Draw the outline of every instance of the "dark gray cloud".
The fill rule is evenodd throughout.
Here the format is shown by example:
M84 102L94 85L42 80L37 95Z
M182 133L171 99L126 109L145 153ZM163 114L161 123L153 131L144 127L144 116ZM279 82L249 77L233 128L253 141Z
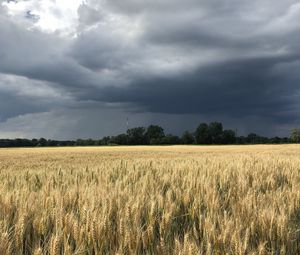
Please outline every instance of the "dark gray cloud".
M33 22L37 22L40 18L40 16L36 14L32 13L32 11L30 10L26 12L26 18L27 18L33 21Z
M298 84L294 81L299 79L293 75L294 70L282 70L284 66L294 64L296 69L298 56L294 55L286 56L271 57L226 61L193 71L179 77L155 78L137 80L128 86L122 88L116 87L109 87L102 89L88 91L86 95L82 94L82 98L91 99L96 101L117 102L130 102L139 105L143 111L177 114L190 114L188 113L209 115L213 114L226 115L234 117L240 117L246 115L255 115L276 118L282 112L297 110L299 99L299 89ZM281 74L275 70L281 65ZM298 118L290 113L288 118Z
M0 117L0 121L3 121L11 117L13 117L24 114L34 112L36 112L40 110L45 110L44 106L40 107L39 106L29 102L28 100L10 94L6 92L1 92L0 97L0 110L1 108ZM14 102L18 102L17 104Z
M85 4L81 4L78 9L79 20L80 24L83 24L85 28L85 26L93 25L101 20L103 14L97 10L90 6Z
M33 80L19 76L11 75L0 74L0 122L16 116L18 116L35 112L43 112L51 110L63 105L64 106L70 106L74 104L72 96L56 87L58 87L51 83L44 82Z
M44 114L42 119L46 122L47 112L63 112L63 116L71 112L70 118L77 119L74 114L87 113L90 108L90 120L97 110L104 116L113 108L117 113L111 123L118 120L122 122L125 115L132 115L139 119L136 123L162 122L170 116L174 116L186 124L186 128L180 123L176 124L178 128L173 128L174 132L194 127L198 121L218 119L224 121L231 127L237 126L246 132L248 127L255 128L251 123L257 123L259 131L268 129L272 134L283 134L288 128L300 123L299 114L300 90L298 85L300 81L299 69L300 65L300 4L292 0L276 3L270 0L239 1L189 0L185 1L173 0L158 1L116 0L89 0L77 7L77 20L70 19L71 28L52 32L44 30L45 18L40 11L41 4L32 0L28 0L32 12L27 13L27 20L35 19L34 23L14 17L5 1L0 1L0 76L9 75L10 87L13 83L15 88L21 88L20 79L26 79L26 83L34 84L22 89L21 97L17 89L10 90L4 89L6 80L0 79L1 121L10 121L18 116L38 116L34 114ZM52 93L48 98L44 93L32 93L33 86ZM89 133L95 134L89 127ZM74 135L79 133L74 130Z

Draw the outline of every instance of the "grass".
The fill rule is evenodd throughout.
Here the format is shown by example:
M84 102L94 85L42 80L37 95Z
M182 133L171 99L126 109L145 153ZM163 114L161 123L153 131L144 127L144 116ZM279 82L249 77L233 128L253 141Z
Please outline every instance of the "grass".
M5 149L0 149L0 254L162 254L300 254L300 145L262 146L198 146L143 147L67 148Z

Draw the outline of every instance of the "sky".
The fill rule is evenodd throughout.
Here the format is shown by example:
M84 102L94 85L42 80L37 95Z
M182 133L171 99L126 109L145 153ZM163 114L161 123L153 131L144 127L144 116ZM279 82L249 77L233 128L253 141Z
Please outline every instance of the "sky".
M165 128L166 133L180 134L186 130L194 131L200 122L221 121L225 128L238 129L238 133L243 135L252 132L270 136L288 136L291 128L300 127L300 1L292 0L279 1L269 0L134 0L8 0L0 0L0 138L43 138L56 139L97 138L107 135L115 135L126 131L126 118L130 127L158 124Z

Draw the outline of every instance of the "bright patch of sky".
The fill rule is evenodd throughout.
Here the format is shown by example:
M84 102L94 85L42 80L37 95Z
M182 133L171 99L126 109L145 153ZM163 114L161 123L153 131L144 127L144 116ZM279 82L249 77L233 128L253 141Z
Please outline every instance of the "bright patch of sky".
M16 21L21 22L28 22L31 29L38 28L43 31L49 33L58 32L64 34L72 34L76 32L76 28L78 23L78 7L85 1L81 0L42 0L44 1L36 0L29 0L27 1L9 1L2 3L8 8L8 14L15 18Z

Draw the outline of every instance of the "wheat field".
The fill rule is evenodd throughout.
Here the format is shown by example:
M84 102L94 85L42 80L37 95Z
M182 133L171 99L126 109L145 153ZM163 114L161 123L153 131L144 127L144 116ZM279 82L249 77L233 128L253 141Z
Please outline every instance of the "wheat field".
M48 254L52 255L65 254L239 254L300 254L300 145L278 145L270 146L192 146L140 147L58 148L12 149L0 149L0 254Z

